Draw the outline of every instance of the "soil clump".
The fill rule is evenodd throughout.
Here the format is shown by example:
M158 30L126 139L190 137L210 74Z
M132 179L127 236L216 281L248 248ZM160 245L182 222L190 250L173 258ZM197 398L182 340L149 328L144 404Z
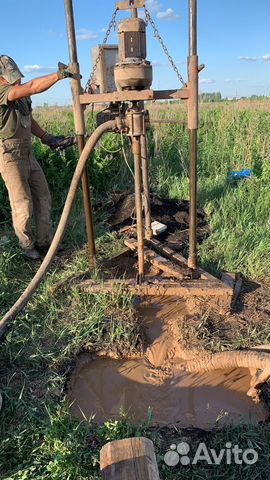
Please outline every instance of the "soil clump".
M166 225L167 229L165 233L160 234L158 238L162 241L174 243L178 244L179 249L185 244L188 239L189 217L189 201L185 200L177 200L161 198L153 194L150 194L151 215L152 221L156 220ZM126 226L136 223L135 208L135 194L127 192L113 194L111 197L111 203L108 208L109 218L109 223L112 229L117 231ZM201 243L208 233L208 228L206 215L202 209L197 209L197 226L198 242Z

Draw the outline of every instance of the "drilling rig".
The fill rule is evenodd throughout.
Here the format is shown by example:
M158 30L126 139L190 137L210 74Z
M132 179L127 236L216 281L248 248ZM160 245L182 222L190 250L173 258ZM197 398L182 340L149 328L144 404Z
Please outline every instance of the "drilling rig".
M75 125L79 152L83 151L86 133L84 115L85 107L97 104L106 104L106 114L98 116L99 123L114 122L111 130L118 134L127 136L130 140L134 161L134 180L136 223L136 238L127 238L124 243L132 255L137 255L138 267L136 278L128 280L119 279L129 290L139 295L192 295L217 297L226 302L230 301L233 292L231 287L198 267L197 254L197 142L198 120L198 76L204 65L199 65L197 51L197 0L189 0L189 33L188 80L184 81L164 42L146 5L146 0L134 0L118 1L103 42L96 51L92 72L84 90L79 79L80 70L78 62L72 0L65 0L68 40L70 59L74 71L78 76L71 81ZM189 183L190 187L189 206L189 252L187 258L165 246L160 241L153 237L150 201L147 137L147 132L151 127L151 119L144 102L177 99L186 103L187 107L189 138ZM151 63L147 58L146 27L150 25L178 78L181 87L173 90L152 90L153 72ZM90 265L94 265L96 253L92 211L87 175L85 170L82 178L89 252ZM128 16L118 22L118 46L108 46L107 42L112 28L116 26L116 19L118 11L126 11ZM106 68L106 52L108 48L117 49L113 68ZM147 263L153 264L162 274L150 278L145 269ZM101 289L101 284L88 281L88 287L93 290ZM112 289L114 281L102 281L102 288ZM140 9L144 9L145 21L138 13ZM166 272L166 278L161 275Z

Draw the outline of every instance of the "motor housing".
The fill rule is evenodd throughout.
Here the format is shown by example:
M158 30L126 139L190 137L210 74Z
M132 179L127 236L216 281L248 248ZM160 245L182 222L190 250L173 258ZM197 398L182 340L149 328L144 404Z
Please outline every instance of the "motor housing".
M151 86L153 77L152 70L152 66L150 62L146 60L146 25L143 19L134 17L120 21L118 25L119 51L119 61L115 66L114 73L117 90L127 90L125 89L140 90L146 89Z

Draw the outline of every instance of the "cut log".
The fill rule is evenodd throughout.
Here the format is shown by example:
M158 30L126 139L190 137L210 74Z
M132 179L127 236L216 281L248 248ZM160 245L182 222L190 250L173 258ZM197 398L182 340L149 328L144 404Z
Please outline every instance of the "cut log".
M151 250L146 247L144 249L144 255L145 259L157 268L169 275L180 280L182 280L187 277L186 273L182 271L182 270L179 266L172 263L171 261L164 257L159 255L152 250ZM133 251L137 251L137 241L134 239L129 239L124 241L125 245Z
M100 456L100 467L103 480L160 480L156 458L153 444L151 440L142 437L113 441L108 443L101 449Z
M120 289L124 291L128 291L134 295L145 296L178 296L182 297L195 296L199 296L203 297L207 296L212 297L228 297L228 302L231 302L231 289L225 285L220 285L220 283L208 282L204 280L183 280L181 283L172 281L161 277L155 277L152 281L146 277L146 281L139 285L138 285L134 279L127 279L123 280L119 279L115 279L104 281L84 280L78 284L78 288L82 291L86 291L94 293L102 291L107 291L111 292Z

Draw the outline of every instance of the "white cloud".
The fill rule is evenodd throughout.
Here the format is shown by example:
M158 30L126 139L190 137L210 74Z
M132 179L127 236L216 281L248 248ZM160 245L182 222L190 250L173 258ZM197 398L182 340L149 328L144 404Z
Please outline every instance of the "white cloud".
M161 20L169 20L169 21L178 19L179 17L179 15L175 13L175 11L171 8L169 8L165 11L159 11L157 14L157 18Z
M270 60L270 54L266 54L261 57L264 61Z
M240 56L239 58L240 60L249 61L257 61L258 57L250 56Z
M228 78L226 80L225 78L225 83L231 83L234 81L232 79Z
M215 80L207 78L201 78L199 81L200 84L211 84L215 83Z
M37 64L33 64L35 65L24 65L22 69L22 72L27 74L30 73L49 73L57 70L57 67L47 67L41 66Z
M80 28L82 29L78 29L76 35L76 39L79 41L95 39L97 36L95 33L85 28Z

